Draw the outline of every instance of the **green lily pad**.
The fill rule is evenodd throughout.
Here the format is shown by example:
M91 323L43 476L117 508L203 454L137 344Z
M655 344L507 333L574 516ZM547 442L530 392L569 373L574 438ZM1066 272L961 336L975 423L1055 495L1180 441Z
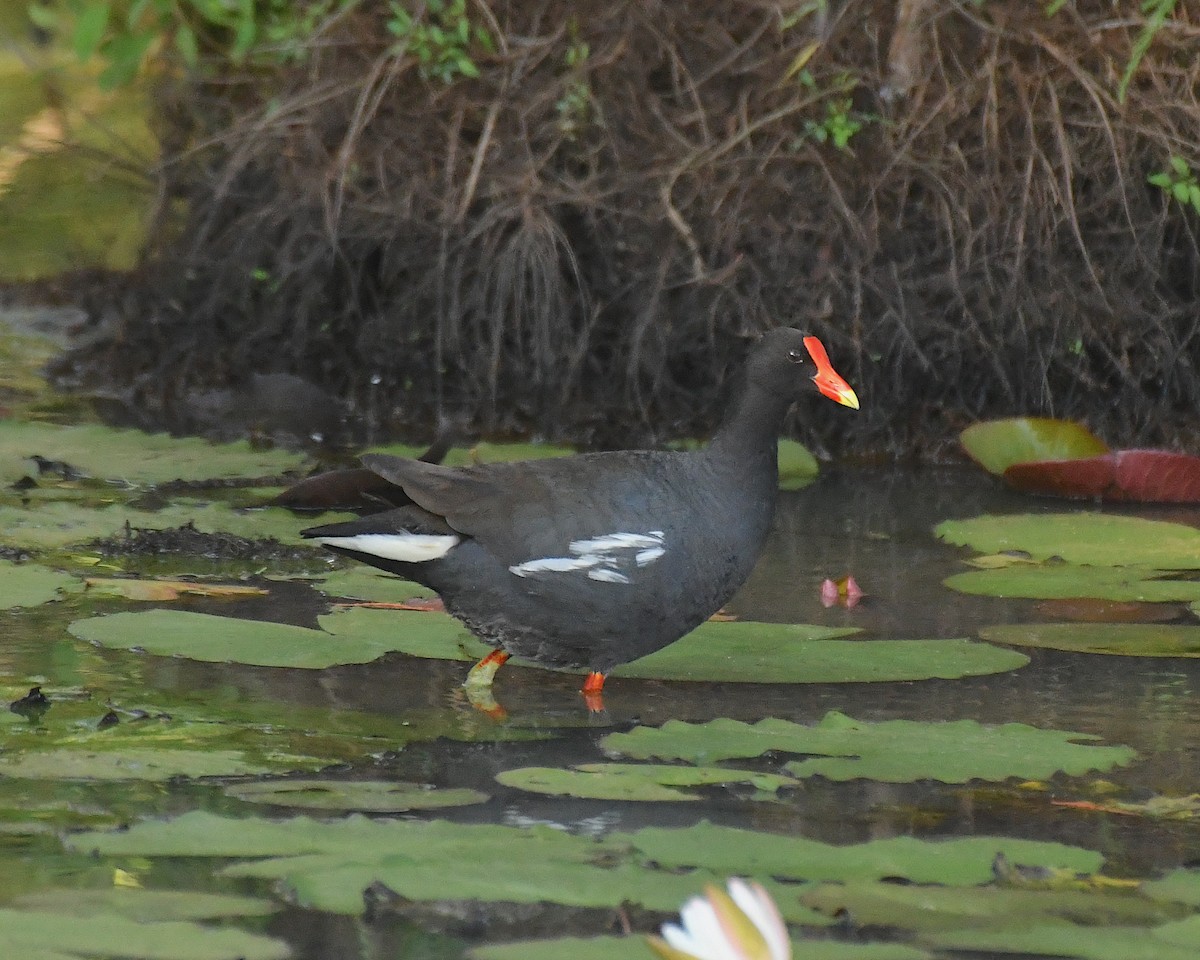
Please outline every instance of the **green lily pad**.
M355 608L319 618L322 630L168 610L123 613L77 621L68 628L78 638L116 649L136 649L155 654L182 656L196 660L321 669L335 664L368 662L392 650L426 658L472 661L482 658L491 649L469 635L463 626L447 614ZM801 625L709 622L666 649L614 671L615 675L662 679L790 683L954 678L1006 671L1024 665L1029 659L1012 651L964 640L850 641L823 638L856 631Z
M125 747L111 750L55 749L0 756L0 778L108 781L113 780L166 780L178 777L230 776L266 773L284 766L288 768L316 765L311 758L280 758L283 763L265 764L251 761L239 750L217 749L196 750Z
M249 802L296 808L373 812L379 813L448 808L486 802L487 794L471 789L435 789L421 784L391 781L355 781L331 779L294 779L231 784L224 789L227 795Z
M186 921L142 922L115 915L104 914L76 916L71 913L0 908L0 929L7 954L14 957L53 956L80 958L136 957L140 960L283 960L291 955L290 947L283 941L233 929L218 929Z
M951 576L944 581L944 585L959 592L976 595L1041 599L1089 598L1114 601L1171 602L1200 600L1200 581L1156 579L1169 576L1168 572L1138 568L1085 566L1074 564L1017 564L999 568L969 571Z
M1103 857L1096 852L1055 843L987 836L932 840L903 836L850 845L829 844L796 836L783 836L704 823L683 829L649 828L611 837L613 843L625 841L642 857L665 868L702 868L720 875L768 876L796 881L845 882L902 878L915 884L938 884L948 887L973 886L990 882L993 877L992 863L1001 851L1013 862L1094 873L1103 864Z
M37 606L59 599L63 590L81 588L81 582L76 578L33 563L17 564L0 559L0 609Z
M961 930L937 934L928 938L930 945L942 949L980 951L1084 960L1194 960L1200 948L1200 918L1193 917L1151 929L1123 927L1086 927L1059 924L1000 930Z
M961 432L960 441L969 456L994 475L1001 476L1009 466L1019 463L1076 459L1108 453L1108 446L1083 426L1073 422L1048 418L1017 417L976 423Z
M1129 763L1137 755L1130 747L1094 746L1076 742L1100 739L1090 735L1037 728L1016 723L988 727L971 720L948 722L923 722L896 720L869 724L832 711L816 726L805 726L772 717L753 724L722 718L700 725L671 720L659 728L638 727L629 732L609 734L601 742L605 750L641 759L659 758L711 763L726 759L758 756L768 751L816 755L811 759L790 762L785 769L797 778L818 775L834 780L864 778L887 782L913 782L924 778L959 784L973 779L1002 780L1012 777L1043 779L1061 770L1073 776Z
M67 628L77 638L112 648L140 650L149 653L210 662L234 662L264 666L321 669L337 664L366 663L392 651L412 646L458 658L458 644L466 637L465 628L447 616L406 611L352 610L323 617L319 621L330 630L315 630L292 625L230 618L184 611L161 609L122 613L76 621ZM478 643L481 657L488 648Z
M935 528L935 535L952 544L971 547L981 552L1024 551L1040 561L1056 556L1069 563L1114 566L1131 566L1178 570L1200 569L1200 529L1178 524L1132 517L1080 512L1060 514L987 515L964 520L945 521Z
M601 763L581 764L569 770L541 767L520 768L501 772L495 777L500 784L532 792L595 799L653 801L688 801L700 799L699 795L676 788L746 783L761 791L772 794L783 787L798 786L800 782L790 777L745 770L736 770L713 767L695 767Z
M174 503L156 511L136 509L114 499L105 504L75 502L67 500L35 501L28 504L0 503L0 543L31 550L55 549L82 542L121 536L127 526L139 529L172 529L189 524L202 533L225 533L256 540L271 538L290 544L307 543L299 537L300 524L288 511L276 508L237 510L224 503Z
M1112 623L1054 623L1050 624L1012 624L992 626L980 630L980 635L997 643L1053 649L1080 653L1148 657L1200 657L1200 626L1160 624Z
M819 473L818 462L808 449L798 442L781 438L778 443L778 457L779 485L781 490L799 490L811 484Z
M316 586L322 593L332 597L341 597L376 602L399 603L415 598L428 598L436 596L435 592L425 586L393 576L377 572L365 567L357 566L337 571L322 579ZM1200 591L1196 596L1200 600Z
M190 480L275 475L300 468L303 455L276 449L257 450L247 441L216 444L197 438L182 438L91 424L71 426L7 420L0 422L0 482L5 486L36 469L27 458L34 454L66 463L90 477L133 485L150 485L178 479Z
M757 683L843 683L943 678L950 679L1003 672L1023 667L1029 660L999 655L1001 649L961 639L933 640L841 640L834 637L857 631L802 625L709 621L673 645L613 671L613 676L676 680Z
M1160 879L1143 882L1139 888L1145 895L1157 900L1186 904L1192 907L1200 907L1200 869L1176 869Z
M633 935L624 937L608 936L586 938L574 937L478 946L466 951L467 960L600 960L655 960L659 956L652 951L642 936ZM927 960L931 955L924 951L902 944L847 942L808 939L793 941L793 955L800 960Z
M924 934L965 929L1019 931L1043 923L1065 923L1104 927L1112 924L1148 926L1162 923L1178 915L1143 897L1129 895L1126 891L1110 893L1076 890L1028 890L981 886L970 887L913 885L856 881L843 884L824 884L801 891L800 899L807 905L829 917L846 910L862 926L892 928ZM1087 937L1085 927L1079 926L1075 935Z
M17 908L78 917L112 914L142 923L167 921L211 919L238 916L264 916L277 912L282 905L269 900L235 895L176 890L158 890L112 887L103 889L54 889L42 890L20 896L11 905Z
M146 821L121 832L77 834L64 839L71 849L108 855L273 858L235 864L222 870L224 875L284 881L300 905L350 915L362 914L362 890L376 880L411 900L547 901L571 906L614 907L626 901L654 910L672 911L707 883L723 883L723 878L702 869L683 874L651 868L636 861L626 847L606 847L595 841L544 827L524 828L432 821L370 820L355 814L332 823L300 817L284 821L236 820L194 811L171 821ZM806 908L794 903L788 916L804 922L828 922ZM778 885L767 884L778 900L784 899Z

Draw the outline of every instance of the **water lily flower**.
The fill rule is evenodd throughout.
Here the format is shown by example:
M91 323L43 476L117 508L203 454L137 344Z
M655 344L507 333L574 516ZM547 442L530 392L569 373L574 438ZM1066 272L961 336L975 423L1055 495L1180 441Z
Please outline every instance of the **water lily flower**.
M727 893L712 885L706 886L704 896L691 898L680 908L681 925L664 924L661 937L647 937L649 944L664 960L791 960L790 942L784 922L770 894L759 883L732 877L727 884Z

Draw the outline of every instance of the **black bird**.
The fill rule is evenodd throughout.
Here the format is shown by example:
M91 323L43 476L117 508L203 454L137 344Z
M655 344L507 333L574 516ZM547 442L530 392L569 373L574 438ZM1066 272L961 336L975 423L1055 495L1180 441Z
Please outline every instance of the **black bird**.
M494 650L470 671L467 685L486 686L510 655L552 667L589 669L583 691L595 705L609 670L673 643L717 611L746 580L761 552L773 518L778 486L777 441L787 409L813 385L824 396L856 410L860 404L853 390L833 368L819 339L784 327L765 334L749 354L739 391L709 446L689 451L616 451L553 459L452 468L388 455L364 455L363 465L401 490L413 503L356 520L308 528L301 533L338 553L426 585L441 594L447 610Z

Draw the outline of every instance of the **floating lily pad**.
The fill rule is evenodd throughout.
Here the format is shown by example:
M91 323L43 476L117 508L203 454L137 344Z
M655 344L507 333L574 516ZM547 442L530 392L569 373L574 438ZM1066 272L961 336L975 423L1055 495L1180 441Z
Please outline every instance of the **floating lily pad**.
M36 779L105 781L112 780L166 780L176 777L196 777L242 775L264 773L282 767L315 766L311 758L279 758L283 763L266 764L249 761L242 751L222 749L199 750L123 747L109 750L55 749L0 756L0 777Z
M1146 895L1156 900L1181 903L1193 907L1200 907L1200 869L1176 869L1160 879L1142 883L1140 889Z
M0 908L0 929L8 956L19 957L106 958L113 957L136 957L140 960L282 960L292 955L290 948L284 941L233 929L217 929L196 923L180 921L149 923L106 914L75 916L68 913Z
M1153 928L1109 927L1088 927L1058 924L999 930L959 930L933 935L927 939L931 945L941 949L980 951L1084 960L1194 960L1200 948L1200 916Z
M1132 517L1080 512L1063 514L988 515L964 520L946 521L936 527L935 534L951 544L971 547L981 552L1022 551L1039 560L1057 557L1070 563L1117 566L1132 566L1179 570L1200 569L1200 529L1178 524Z
M808 449L798 442L781 438L778 444L779 487L784 490L799 490L811 484L819 473L818 462Z
M317 589L328 596L349 598L369 601L395 603L415 598L428 598L436 596L435 592L424 586L398 577L376 572L364 566L358 565L347 569L335 571L316 584Z
M224 875L283 880L301 905L351 915L362 914L362 890L377 880L408 899L549 902L572 906L615 907L625 901L655 910L672 911L707 883L723 883L723 878L702 869L680 874L639 864L627 847L606 847L592 840L539 826L532 829L435 821L371 820L355 815L331 823L300 817L285 821L237 820L195 811L171 821L146 821L121 832L77 834L64 840L74 850L114 855L274 858L240 863L223 869ZM828 921L795 903L788 914L795 920L820 924ZM779 885L767 885L782 900Z
M891 928L926 934L970 928L1014 932L1047 922L1080 924L1074 927L1076 937L1086 937L1089 926L1161 924L1180 915L1146 898L1121 893L1103 894L1073 890L1056 891L1008 889L991 886L955 887L869 882L850 882L843 885L825 884L800 891L801 901L829 917L845 911L863 926Z
M59 599L64 589L77 589L81 586L78 579L33 563L17 564L0 559L0 608L32 607Z
M193 660L314 669L323 669L336 664L367 663L391 651L412 647L453 658L459 657L458 645L466 638L465 628L447 616L399 611L355 610L320 618L321 625L331 628L329 632L284 624L236 619L176 610L154 610L97 617L71 623L68 630L78 638L116 649L135 649L158 655L183 656ZM488 648L477 644L481 657Z
M960 441L969 456L990 472L1000 477L1010 465L1032 461L1068 460L1106 453L1109 448L1105 443L1080 424L1058 419L1020 417L980 422L962 431Z
M374 812L398 812L447 808L481 803L489 799L485 793L470 789L436 789L421 784L391 781L363 781L328 779L294 779L231 784L224 789L228 795L247 802L297 808Z
M927 778L956 784L974 779L1003 780L1013 776L1040 780L1060 771L1075 775L1129 763L1137 754L1129 747L1094 746L1076 742L1100 739L1086 734L1040 729L1016 723L987 727L974 721L922 722L902 720L868 723L832 711L816 727L770 718L753 724L722 718L700 725L671 720L659 728L640 727L626 733L609 734L600 743L608 751L638 758L679 759L699 763L758 756L768 751L818 755L811 759L789 763L785 769L797 778L818 775L834 780L865 778L887 782L911 782Z
M215 893L174 890L157 890L112 887L104 889L49 889L23 895L11 903L13 907L77 917L107 915L116 915L143 923L177 920L196 920L238 916L265 916L276 912L282 907L276 902L257 898Z
M945 586L963 593L986 596L1049 599L1090 598L1116 601L1136 601L1163 602L1200 600L1200 581L1161 579L1170 576L1168 572L1137 568L1077 565L1073 564L1020 564L1001 568L969 571L951 576L944 581Z
M627 841L643 858L667 868L703 868L721 875L769 876L796 881L852 882L865 880L902 879L915 884L940 884L947 887L974 886L992 881L995 856L1002 851L1012 862L1090 872L1099 869L1104 858L1097 852L1055 843L988 836L930 840L903 836L850 845L834 845L796 836L783 836L704 823L683 829L648 828L612 837L612 843Z
M46 459L63 462L90 477L136 485L156 484L177 479L193 480L274 475L297 469L303 463L302 455L281 450L257 450L248 441L213 443L197 438L182 438L91 424L71 426L7 420L0 422L0 480L5 485L37 470L27 458L34 454Z
M652 951L643 936L632 935L622 937L610 936L586 938L578 937L478 946L467 950L467 960L581 960L655 960L659 956ZM901 944L850 942L808 939L793 941L793 955L804 960L927 960L932 955L913 947Z
M685 767L681 766L593 763L578 765L571 769L532 767L503 771L495 778L503 785L538 793L610 800L667 801L687 801L700 799L699 795L676 788L746 783L765 793L773 793L784 787L798 786L800 782L790 777L745 770L736 770L713 767Z
M302 527L288 511L280 509L237 510L224 503L174 503L156 511L136 509L114 500L103 505L66 501L36 501L26 505L0 502L0 544L34 550L52 549L93 540L122 536L127 526L139 529L172 529L189 524L202 533L225 533L256 540L271 538L290 544L304 543L298 531Z
M478 660L491 649L469 635L461 624L446 614L355 608L319 618L322 630L165 610L123 613L77 621L68 628L76 637L110 647L209 661L321 669L335 664L368 662L390 651L437 659ZM617 669L616 675L663 679L788 683L924 679L934 677L951 678L1000 672L1023 666L1029 659L1010 650L964 640L846 641L824 638L856 631L809 626L742 622L721 623L708 622L675 644L644 659Z
M833 638L854 631L802 625L709 621L673 645L612 671L614 676L678 680L757 683L843 683L941 678L950 679L1003 672L1019 668L1029 661L998 655L1001 649L960 639L934 640L842 640Z
M1200 627L1168 624L1099 623L1054 623L1050 624L1015 624L992 626L980 630L980 636L998 643L1052 649L1080 653L1148 657L1200 657Z

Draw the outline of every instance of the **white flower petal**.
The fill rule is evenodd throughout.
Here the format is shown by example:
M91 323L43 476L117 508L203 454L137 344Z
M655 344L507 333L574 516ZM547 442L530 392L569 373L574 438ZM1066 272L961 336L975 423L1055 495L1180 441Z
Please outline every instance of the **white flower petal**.
M680 914L688 944L676 943L667 938L665 926L663 935L672 946L690 953L700 960L744 960L739 950L729 942L712 905L705 898L695 897L688 900L681 909Z
M727 886L730 897L761 933L769 948L771 960L791 960L790 940L783 920L770 894L758 883L734 877L729 880Z

